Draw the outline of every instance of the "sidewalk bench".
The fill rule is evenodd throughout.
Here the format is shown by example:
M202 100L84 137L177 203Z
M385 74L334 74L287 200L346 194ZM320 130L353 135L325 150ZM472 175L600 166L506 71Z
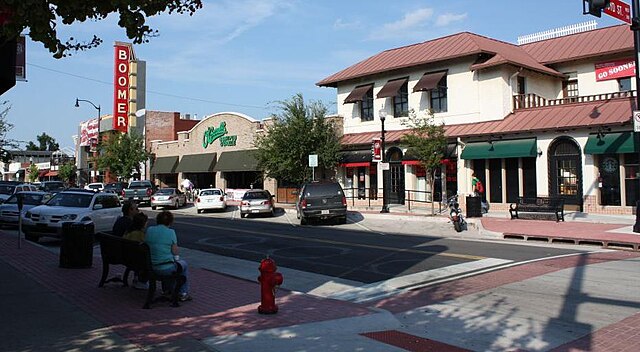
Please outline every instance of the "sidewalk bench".
M556 221L562 220L564 223L564 199L557 197L518 197L517 202L510 205L509 211L512 219L519 218L519 213L551 213L556 215Z
M103 266L102 275L98 286L103 287L105 283L112 281L122 281L124 287L128 287L128 276L131 271L141 273L145 273L149 279L149 286L145 303L143 309L150 309L155 294L157 281L168 281L174 283L174 288L171 297L171 305L175 307L179 306L178 299L179 288L186 282L185 276L181 274L181 268L170 275L159 275L154 272L151 261L150 250L147 244L138 242L107 234L99 233L95 237L100 243L100 248ZM122 278L112 278L107 280L110 265L124 265L126 268Z

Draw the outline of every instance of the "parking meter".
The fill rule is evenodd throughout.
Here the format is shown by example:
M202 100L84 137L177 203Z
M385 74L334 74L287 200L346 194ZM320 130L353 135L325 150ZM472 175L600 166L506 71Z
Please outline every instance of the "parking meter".
M22 220L23 199L23 195L19 193L16 193L16 197L18 208L18 248L21 248Z

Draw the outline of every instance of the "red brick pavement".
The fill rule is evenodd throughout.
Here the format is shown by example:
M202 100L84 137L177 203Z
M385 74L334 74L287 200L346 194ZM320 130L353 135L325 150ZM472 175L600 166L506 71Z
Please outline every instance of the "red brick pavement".
M197 339L218 335L235 334L258 330L370 314L371 310L356 304L293 293L283 290L278 291L277 303L280 309L278 314L265 316L257 313L259 302L259 284L196 268L190 268L191 291L194 301L184 303L178 308L169 307L167 303L159 302L150 310L141 309L145 299L146 291L123 287L118 283L110 283L101 288L97 287L101 274L101 263L99 258L94 258L93 269L62 269L58 267L58 256L43 248L28 242L23 242L22 249L17 249L17 239L0 232L0 256L11 265L79 307L130 341L140 344L154 344L189 337ZM121 274L122 270L112 270L110 276Z
M558 347L552 350L552 352L575 352L579 351L612 352L635 352L640 350L640 313L629 317L619 322L605 327L591 334L577 340Z
M382 331L365 333L360 335L413 352L465 352L469 350L450 345L433 340L424 338L394 330Z

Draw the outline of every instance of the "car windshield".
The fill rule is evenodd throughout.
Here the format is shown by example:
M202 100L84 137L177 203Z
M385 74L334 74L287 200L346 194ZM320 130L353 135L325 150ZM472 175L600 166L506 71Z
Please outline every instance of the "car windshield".
M131 182L128 188L150 188L151 186L149 182Z
M49 206L73 207L77 207L86 208L90 206L93 196L92 194L65 193L58 193L45 204Z
M16 186L8 185L0 185L0 194L4 194L9 195L13 194L14 190L15 190Z
M243 199L269 199L269 196L267 192L247 192L243 197Z
M116 184L108 184L104 186L105 191L106 190L115 189L122 189L123 187L122 185Z
M64 188L64 184L62 183L46 183L43 185L43 189L46 191L52 191L63 190Z
M175 190L172 188L166 188L164 189L158 189L156 193L156 194L163 195L169 195L174 194Z
M304 192L308 196L314 196L325 197L329 196L342 195L343 193L340 186L337 184L308 184L305 188Z
M41 205L44 194L22 194L23 198L23 204L26 205ZM17 196L13 195L4 203L6 204L17 204Z
M222 192L219 190L204 190L200 192L200 196L217 196L222 195Z

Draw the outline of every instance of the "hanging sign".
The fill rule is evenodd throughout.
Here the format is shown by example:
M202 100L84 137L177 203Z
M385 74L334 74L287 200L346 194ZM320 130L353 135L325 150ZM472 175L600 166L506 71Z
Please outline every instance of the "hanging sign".
M633 111L633 118L634 128L634 132L640 132L640 111Z
M375 161L381 161L382 159L382 154L381 139L377 138L374 138L372 142L372 160Z
M124 133L128 133L129 105L129 65L131 57L130 54L130 46L117 44L113 46L115 47L114 77L114 97L113 120L113 129Z
M610 80L627 77L632 77L636 75L635 60L633 59L624 59L626 60L621 60L605 62L595 64L596 81L601 81Z

